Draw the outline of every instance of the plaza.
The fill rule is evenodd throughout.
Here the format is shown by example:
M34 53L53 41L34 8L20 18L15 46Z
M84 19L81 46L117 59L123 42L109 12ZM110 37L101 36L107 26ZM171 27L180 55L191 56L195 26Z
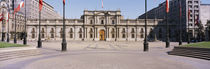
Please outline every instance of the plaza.
M66 52L60 52L61 45L60 41L49 41L47 42L43 42L43 48L39 49L33 49L37 51L29 50L28 49L28 54L36 52L38 54L33 56L28 56L10 59L8 60L0 61L0 69L131 69L129 68L136 69L142 69L140 68L147 69L209 69L210 67L209 65L210 63L209 61L200 59L185 57L169 55L168 56L167 52L172 50L174 46L177 46L178 44L177 42L173 42L171 43L171 47L166 49L164 46L165 42L150 42L150 51L148 52L143 52L143 42L121 42L117 41L119 42L91 41L68 41L68 48L67 46L68 51ZM36 42L32 41L30 42L29 40L29 45L34 46L36 46ZM27 49L26 52L27 54ZM7 55L9 54L8 52ZM15 54L10 54L13 55Z
M125 7L126 2L120 1L114 2L118 4L122 3L120 9L114 10L104 9L103 0L101 0L102 9L97 7L94 11L86 8L94 8L84 4L95 4L95 1L88 3L84 1L80 2L76 2L68 0L55 1L39 0L1 0L0 11L1 12L0 35L1 42L0 43L0 69L210 69L210 60L209 46L210 23L208 15L210 10L208 9L203 10L203 8L201 7L210 8L210 4L202 4L200 0L168 0L161 2L158 6L153 8L149 11L147 10L152 1L145 0L144 12L141 11L144 9L138 10L133 10L131 9L143 8L140 3L133 3L133 1L129 1L130 5L129 4ZM131 11L136 15L129 15L136 18L129 18L128 15L127 11ZM78 9L80 9L80 14L79 18L72 18L77 13L78 17ZM111 8L117 8L114 3ZM85 6L82 10L81 12L80 6ZM135 4L137 6L129 6ZM142 14L139 16L140 10ZM188 45L194 45L195 46L185 46ZM59 15L63 13L63 16ZM203 46L197 46L198 44ZM72 4L68 7L71 2ZM198 42L203 44L196 43ZM201 48L205 46L205 48Z

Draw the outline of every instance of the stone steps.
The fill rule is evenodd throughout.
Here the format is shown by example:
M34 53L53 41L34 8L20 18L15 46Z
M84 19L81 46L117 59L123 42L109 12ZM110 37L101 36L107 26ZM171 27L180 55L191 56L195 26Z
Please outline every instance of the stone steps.
M185 47L175 47L175 48L167 54L172 55L182 56L196 58L208 60L210 60L210 49L199 48Z

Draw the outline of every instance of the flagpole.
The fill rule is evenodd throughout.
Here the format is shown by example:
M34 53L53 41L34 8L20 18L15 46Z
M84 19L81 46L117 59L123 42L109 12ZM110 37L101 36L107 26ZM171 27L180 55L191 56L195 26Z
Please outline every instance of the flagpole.
M182 10L181 5L181 0L179 0L179 5L180 3L179 7L180 5L179 9L180 7L180 17L179 22L180 20L179 26L180 24L179 35L179 45L182 45L182 28L181 21L182 23L181 16L182 18L181 13L181 8Z
M66 51L67 49L66 50L67 45L66 40L66 32L65 34L66 30L65 32L66 27L65 22L65 1L63 4L63 34L62 47L62 51Z
M26 5L26 0L25 1L24 5L25 3L25 26L24 33L24 37L23 44L26 45L27 43L27 39L26 26L26 8L27 10Z
M166 2L166 4L168 4L166 8L167 8L166 11L166 48L169 48L170 43L169 40L169 31L168 18L169 6L169 2ZM167 0L167 1L168 1L169 0Z
M190 44L190 37L189 30L190 32L189 28L189 24L191 23L189 23L190 11L188 6L188 35L187 33L188 37L188 42L186 43Z
M149 46L148 48L147 35L147 0L145 0L145 33L144 46L144 50L145 52L148 51Z
M42 46L41 36L40 32L41 26L40 28L41 20L41 10L39 10L39 29L38 42L38 48L41 48Z
M2 13L3 13L2 19L3 17L2 24L2 42L4 42L4 34L3 30L4 32L3 26L4 28L3 24L4 26L4 9Z
M14 43L17 43L16 36L16 16L15 9L15 5L13 5L13 6L14 12L15 22L15 26L14 39ZM15 3L15 0L13 0L13 4Z
M8 4L8 15L7 13L8 19L8 29L7 38L7 42L11 41L9 39L9 32L10 34L9 29L9 18L10 10L10 6Z

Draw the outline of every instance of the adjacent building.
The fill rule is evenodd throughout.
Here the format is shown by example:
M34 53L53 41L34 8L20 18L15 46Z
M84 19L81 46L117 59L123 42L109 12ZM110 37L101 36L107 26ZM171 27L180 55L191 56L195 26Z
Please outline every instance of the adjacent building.
M189 27L189 32L191 37L193 38L194 36L194 38L198 37L198 26L196 25L196 21L197 23L199 19L200 20L201 15L200 14L200 0L170 0L170 11L168 15L168 22L171 24L176 24L177 27L178 27L181 25L179 25L181 19L181 22L181 23L183 31L184 32L183 37L187 36L188 29ZM157 18L160 19L167 19L165 18L166 16L165 10L166 6L166 2L162 2L164 3L159 4L159 6L147 12L148 16L148 18L153 19ZM145 14L144 14L140 16L139 15L139 19L143 19L145 16ZM188 18L188 15L188 11L190 11L190 14ZM180 15L181 14L181 18L180 20ZM181 9L181 13L180 13L180 9ZM177 28L177 32L179 29Z
M4 37L5 42L6 41L7 35L8 32L9 34L10 39L13 39L14 38L15 28L15 16L13 14L13 10L11 10L12 8L9 4L8 6L9 2L7 0L3 0L1 1L0 2L0 14L4 15L3 21L0 22L0 38ZM17 38L19 39L21 35L21 33L25 31L24 27L25 25L25 15L24 17L23 13L19 12L17 13L16 14L16 28ZM7 13L11 14L10 15L8 20L6 20ZM8 9L9 7L10 9L10 10Z
M24 0L25 2L24 8L23 8L18 12L16 14L16 30L18 40L21 36L21 35L25 30L25 6L26 8L26 17L27 21L29 19L38 19L39 17L39 8L38 10L39 4L39 0ZM1 4L0 9L1 7L0 12L0 13L6 15L7 11L8 12L10 13L10 17L8 21L5 21L6 18L4 18L4 22L3 20L0 25L0 29L1 35L0 33L0 37L1 39L3 35L5 40L6 40L7 36L6 34L9 33L10 39L13 39L15 31L15 18L14 18L15 16L13 15L14 7L17 7L17 3L16 1L18 0L1 0L0 2ZM54 9L54 7L53 7L44 1L43 2L43 8L41 14L42 12L42 19L60 19L63 17L59 15ZM4 7L3 8L3 3L6 6ZM4 12L1 11L4 10Z

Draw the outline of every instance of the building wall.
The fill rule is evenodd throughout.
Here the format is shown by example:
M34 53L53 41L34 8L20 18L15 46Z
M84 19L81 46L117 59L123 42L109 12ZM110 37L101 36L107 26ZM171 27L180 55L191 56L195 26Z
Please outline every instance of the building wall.
M5 41L7 37L6 33L7 34L8 32L11 40L12 39L14 38L15 28L15 16L13 14L13 10L7 11L9 10L7 9L9 8L2 8L2 6L0 6L1 10L0 11L1 14L2 12L6 17L7 13L7 12L11 13L10 14L9 20L7 21L5 20L6 18L5 16L3 23L1 21L0 26L0 31L1 33L4 32L5 33ZM17 13L16 14L16 28L17 38L20 39L21 33L24 32L25 21L25 17L23 13L19 12ZM8 4L9 3L13 3L11 2L10 2L6 0L5 1L1 1L0 3L5 2ZM2 33L1 35L0 33L0 38L2 38ZM3 12L2 11L2 10L7 10ZM11 6L10 9L12 8ZM5 26L2 26L3 25Z
M66 36L67 40L74 40L97 41L101 40L99 39L100 35L99 32L102 30L106 31L105 32L105 37L106 41L116 41L114 40L121 41L143 41L145 36L144 35L145 30L144 25L144 19L123 19L121 13L122 12L118 10L116 11L93 11L85 10L83 16L82 14L81 19L67 19L66 22ZM41 21L41 36L43 36L45 37L41 39L43 40L62 40L61 35L63 26L63 22L62 19L46 19ZM155 20L153 19L148 19L148 37L151 41L155 39L154 37L157 36L157 39L160 40L165 40L164 35L165 37L165 25L160 18ZM27 21L27 28L28 36L28 40L37 40L38 38L38 20L34 19L31 19ZM172 28L175 28L175 26L171 24L170 27L171 29L171 35L175 36L177 35L173 34L172 33L175 33L175 30ZM160 28L162 31L161 35L157 32ZM172 39L171 40L175 41L175 38L170 38ZM51 35L55 36L53 37L55 38L51 38ZM158 37L161 36L161 38ZM51 30L53 29L54 31ZM72 39L71 37L72 34ZM72 32L71 30L72 28Z
M39 0L24 0L27 1L23 3L25 4L23 8L21 8L20 13L21 13L25 14L25 6L27 10L26 9L26 13L28 15L26 15L28 19L38 19L39 17ZM63 17L59 15L54 9L54 7L53 7L49 4L44 1L43 2L43 7L41 12L42 18L43 19L59 19ZM16 0L4 0L7 1L10 6L10 9L13 10L15 6L16 7L17 7L17 3Z
M177 27L179 27L180 19L179 20L180 14L180 2L178 1L181 1L181 11L182 9L181 15L182 15L181 17L182 27L184 34L182 35L186 36L188 25L189 22L189 27L190 31L189 31L191 35L189 36L193 37L197 37L198 31L194 31L199 27L195 25L196 20L200 19L201 15L200 17L200 0L170 0L170 11L168 15L168 22L171 24L176 24ZM159 5L159 6L149 11L148 11L147 15L148 13L148 18L155 19L155 18L160 19L166 19L165 16L166 18L165 7L166 9L165 4L165 2L164 2L160 4ZM145 14L138 16L139 19L143 19L145 18ZM191 13L189 18L190 18L188 22L188 6ZM179 30L178 28L177 30Z

